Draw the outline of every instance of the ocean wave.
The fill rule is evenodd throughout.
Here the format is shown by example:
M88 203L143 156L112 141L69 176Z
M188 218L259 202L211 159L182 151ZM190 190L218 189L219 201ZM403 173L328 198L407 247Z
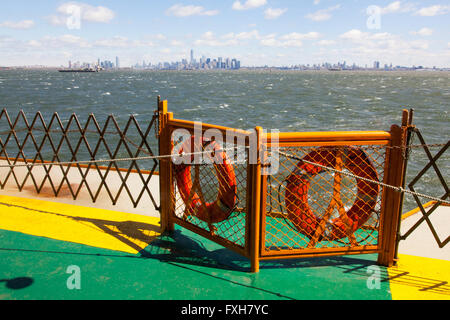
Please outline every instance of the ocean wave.
M183 111L188 112L198 111L202 109L202 106L199 105L193 108L187 109L183 109Z

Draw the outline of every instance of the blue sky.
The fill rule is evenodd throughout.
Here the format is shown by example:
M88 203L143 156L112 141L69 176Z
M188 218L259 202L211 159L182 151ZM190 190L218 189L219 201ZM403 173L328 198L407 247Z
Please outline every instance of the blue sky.
M175 0L157 1L153 0L69 1L49 1L16 0L3 2L0 17L0 66L41 64L55 66L66 65L68 60L89 62L120 57L122 66L129 66L137 62L151 62L176 61L188 57L190 49L194 49L197 58L201 56L239 58L245 66L262 65L279 66L286 65L344 61L361 65L372 65L374 60L389 64L400 65L450 66L450 0L407 1L321 0Z

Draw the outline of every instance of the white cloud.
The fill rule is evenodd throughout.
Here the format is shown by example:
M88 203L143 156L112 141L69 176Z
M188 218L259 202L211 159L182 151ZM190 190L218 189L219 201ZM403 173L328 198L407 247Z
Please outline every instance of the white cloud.
M409 43L409 44L412 49L420 49L425 50L429 48L429 44L428 41L420 40L416 40Z
M355 43L369 43L369 41L378 41L389 40L393 38L393 35L389 33L385 32L381 33L375 33L363 32L357 29L353 29L349 31L344 33L345 34L340 35L340 38L345 40L349 40Z
M261 44L265 46L269 46L273 47L280 46L280 41L279 41L275 38L265 38L260 41Z
M5 42L13 40L11 37L4 36L0 35L0 42L4 41Z
M107 23L114 19L115 13L110 9L106 7L102 6L93 6L85 3L77 2L67 2L60 5L57 9L57 14L51 16L47 18L52 24L57 25L62 25L67 24L68 19L71 17L80 19L80 21L84 21L102 23Z
M235 10L245 10L257 8L263 6L267 4L267 0L248 0L243 3L240 1L235 1L232 6L232 9Z
M208 40L213 40L215 37L213 32L212 31L208 31L206 32L202 35L202 37L203 39Z
M209 31L203 34L200 39L198 39L193 43L196 45L201 46L218 47L229 46L233 46L238 45L239 42L237 40L234 35L235 34L229 34L221 38L217 36L213 33L213 32Z
M67 34L60 36L56 37L46 36L39 41L44 47L51 48L77 47L80 48L91 48L92 44L88 41L78 36L73 35L69 34Z
M35 24L33 20L25 20L16 22L10 21L6 21L2 23L0 23L0 27L4 27L14 29L20 29L25 30L23 29L28 29L32 28Z
M36 40L29 40L27 44L32 47L42 47L42 43Z
M264 12L265 14L265 18L270 20L271 19L276 19L282 15L286 12L287 12L287 9L283 9L279 8L275 9L271 8L269 8Z
M303 33L305 34L293 32L285 35L280 38L283 40L288 40L292 39L299 40L310 40L317 39L322 36L321 35L321 34L317 32L315 32Z
M394 1L389 4L385 7L380 8L380 14L384 14L401 13L410 12L416 10L416 8L414 4L400 1Z
M158 34L154 36L157 40L166 40L166 36L162 34Z
M204 33L201 38L195 41L194 44L200 46L208 46L215 47L232 46L243 45L247 43L252 40L258 40L262 38L262 37L256 29L251 31L247 31L238 33L233 33L233 32L225 34L221 36L217 35L210 31Z
M128 47L129 43L129 41L127 38L119 36L115 36L114 38L108 39L99 40L95 41L95 45L97 46L106 47L120 48L124 48Z
M120 36L116 36L111 39L109 39L99 40L95 42L95 45L99 46L115 48L125 48L150 47L154 47L155 45L152 41L144 40L129 40L128 38Z
M153 34L151 35L146 35L142 38L138 40L133 40L126 37L117 35L111 38L99 39L93 42L93 45L99 47L122 48L136 48L155 47L158 41L164 41L165 45L168 41L171 46L179 46L182 44L179 42L174 40L169 42L169 40L167 41L167 37L161 34Z
M134 40L121 36L115 36L111 38L106 38L94 40L88 40L72 34L65 34L60 36L46 36L37 40L31 40L21 43L22 46L27 48L62 49L81 49L104 48L119 48L123 49L128 48L142 48L155 47L155 45L152 41L143 39L144 40ZM174 46L174 43L170 44Z
M284 48L291 47L301 47L303 46L303 42L301 40L293 39L282 41L275 38L265 38L267 39L262 39L260 42L261 45L271 47L286 47Z
M413 35L426 36L431 36L433 34L433 30L429 28L424 27L424 28L421 29L417 31L415 31L409 32Z
M275 47L303 47L303 40L311 40L319 38L322 35L317 32L301 33L292 32L294 33L286 34L278 37L278 39L276 34L271 34L261 37L260 44L264 46Z
M318 42L319 45L324 46L330 46L336 44L336 41L332 40L322 40Z
M316 5L320 4L320 0L314 0L313 3L315 5Z
M86 21L95 22L106 23L110 21L115 17L115 13L110 9L106 7L100 6L95 7L91 5L83 3L72 2L68 2L61 5L57 10L60 13L66 15L71 15L73 12L71 8L75 6L79 7L81 11L81 19Z
M77 46L84 48L88 48L92 47L92 44L86 40L78 36L76 36L69 34L67 34L57 37L55 40L64 44L72 45Z
M347 50L351 51L354 55L367 56L364 58L372 57L375 59L382 57L394 59L398 59L402 57L423 57L431 53L425 50L429 49L429 42L425 40L419 40L407 41L401 38L400 36L388 33L375 33L363 32L357 29L353 29L341 35L340 38L345 41L349 41L357 46L346 46Z
M213 16L218 14L220 12L217 10L206 10L204 7L191 5L184 6L181 4L176 4L166 10L166 14L170 16L182 17L195 16Z
M319 10L313 13L307 14L306 17L307 18L314 21L323 21L328 20L332 17L331 12L332 12L340 8L340 4L333 6L326 9Z
M395 13L399 11L400 11L401 7L401 1L396 1L389 4L385 7L381 8L380 13L383 14Z
M76 48L81 49L104 48L139 48L152 47L154 46L153 42L145 40L131 40L122 36L115 36L111 38L101 39L91 41L72 34L66 34L59 36L46 36L38 40L31 40L25 43L28 47L37 48L37 47L57 49L65 49Z
M237 33L238 34L230 33L224 36L224 38L228 39L245 40L256 39L260 38L259 32L257 30L253 30L253 31Z
M425 16L433 16L446 14L450 12L450 5L432 5L434 6L426 7L425 7L421 9L416 12L416 15Z
M294 39L290 40L282 41L280 44L281 47L301 47L303 46L303 42L301 40Z
M105 7L100 6L96 7L89 6L85 6L82 15L82 19L87 20L85 21L97 22L106 23L112 20L115 16L114 12L111 10Z
M170 43L171 46L180 47L184 46L184 43L180 41L176 40L171 40Z
M364 33L361 31L357 29L353 29L349 31L348 31L341 35L340 34L340 38L353 41L359 41L364 40L364 39L368 34L369 33Z

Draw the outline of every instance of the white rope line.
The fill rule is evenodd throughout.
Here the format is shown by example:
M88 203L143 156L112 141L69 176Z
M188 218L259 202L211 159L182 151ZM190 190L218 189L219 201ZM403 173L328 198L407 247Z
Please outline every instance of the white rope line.
M133 157L113 159L106 159L90 160L78 161L60 162L38 163L12 164L0 165L0 168L29 167L28 168L43 166L70 166L80 164L105 163L127 161L150 160L164 159L169 158L210 154L214 151L200 151L198 152L164 155L155 156ZM283 152L273 150L277 153L286 157L294 159L298 161L302 161L308 164L316 166L329 171L340 173L358 180L362 180L367 182L372 183L388 188L392 189L398 192L417 196L449 205L450 205L450 201L445 200L424 194L408 190L402 187L397 187L378 181L358 176L349 172L338 170L334 168L325 166L317 163L311 162ZM227 151L236 150L237 146L232 148L222 149L222 151Z
M404 187L398 187L394 186L378 181L358 176L352 173L339 170L316 163L308 161L286 153L279 151L274 151L286 157L294 159L299 161L303 161L305 163L319 167L326 170L332 171L336 173L340 173L358 180L362 180L367 182L372 183L388 188L392 189L398 192L403 193L409 194L425 198L431 200L450 205L450 201L441 199L439 198L420 193L411 191L403 188Z
M192 156L206 154L211 154L215 151L198 151L200 152L185 153L165 155L153 156L133 157L123 158L109 159L87 160L76 161L60 162L35 163L17 164L8 164L0 165L0 168L29 167L50 166L65 166L81 164L103 163L114 162L132 161L147 160L154 160L170 158L174 158L188 156ZM231 151L236 149L238 147L232 147L234 148L222 149L220 151Z

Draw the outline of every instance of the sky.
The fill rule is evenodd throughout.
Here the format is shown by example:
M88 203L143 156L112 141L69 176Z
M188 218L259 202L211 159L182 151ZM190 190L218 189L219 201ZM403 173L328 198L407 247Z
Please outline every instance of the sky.
M119 57L122 68L144 61L153 63L179 61L184 58L188 59L192 48L197 59L203 56L212 58L225 57L240 59L242 66L288 66L292 65L346 62L372 66L374 61L380 61L381 65L388 64L407 66L450 67L450 0L403 1L327 0L160 0L118 0L102 1L86 0L82 2L45 0L41 1L27 0L3 1L0 13L0 66L42 65L55 66L67 65L69 61L94 62L98 59L115 61L115 56Z

